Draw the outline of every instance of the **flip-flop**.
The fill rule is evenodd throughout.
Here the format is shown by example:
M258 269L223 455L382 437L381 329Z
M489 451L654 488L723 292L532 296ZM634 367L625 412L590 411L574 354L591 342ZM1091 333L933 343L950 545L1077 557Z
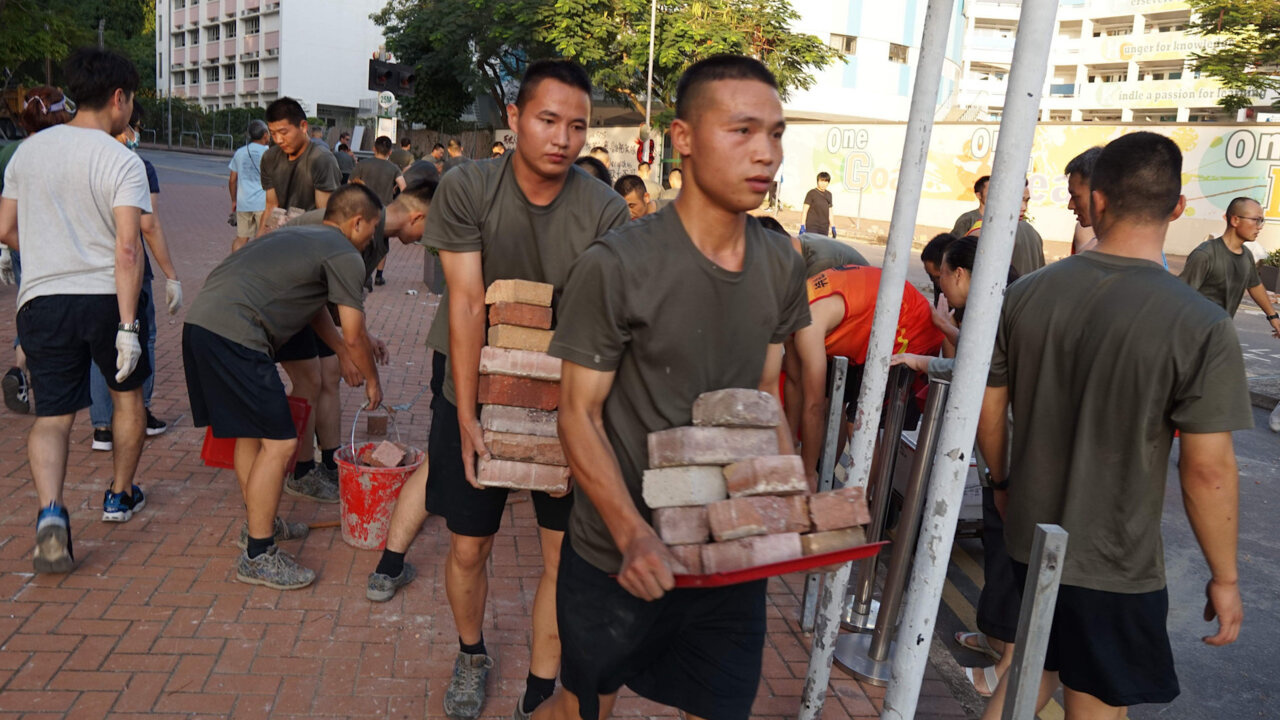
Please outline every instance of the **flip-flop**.
M975 690L981 697L988 698L993 695L999 681L999 676L993 666L979 668L975 667L968 667L964 668L966 676ZM984 691L978 687L977 679L980 672L984 683L988 689Z
M985 634L978 632L957 632L954 636L956 642L965 649L984 654L996 660L1000 659L1001 655L991 647L986 638Z

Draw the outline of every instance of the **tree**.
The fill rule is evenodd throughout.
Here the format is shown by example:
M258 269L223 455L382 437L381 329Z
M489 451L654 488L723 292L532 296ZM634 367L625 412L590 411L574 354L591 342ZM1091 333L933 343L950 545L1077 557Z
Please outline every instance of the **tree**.
M155 0L0 0L0 68L10 69L16 82L30 85L61 82L61 64L72 49L87 45L96 45L99 20L104 20L103 45L129 57L137 66L144 89L153 89L155 73Z
M456 117L476 95L488 95L503 109L529 58L558 56L575 59L588 70L597 89L643 113L647 80L650 5L648 0L394 0L373 19L385 28L389 50L417 68L418 94L429 98L404 105L408 118L436 126ZM777 76L783 93L813 86L811 71L828 65L839 56L815 36L793 33L788 27L799 17L786 0L663 0L659 5L654 64L655 126L666 127L673 117L676 85L685 68L699 60L718 53L745 53L763 61Z
M1218 104L1232 112L1252 107L1257 99L1280 90L1280 80L1275 73L1280 61L1280 4L1272 0L1188 0L1194 15L1189 30L1197 35L1214 36L1218 43L1212 49L1194 53L1193 67L1199 71L1215 78L1231 93L1218 100Z

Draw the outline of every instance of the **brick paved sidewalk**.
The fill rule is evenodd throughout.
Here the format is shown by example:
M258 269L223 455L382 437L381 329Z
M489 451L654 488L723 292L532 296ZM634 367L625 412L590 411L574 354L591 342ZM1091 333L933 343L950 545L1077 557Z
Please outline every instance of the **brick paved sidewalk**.
M421 576L388 604L372 604L364 598L365 581L379 554L347 547L337 529L320 529L288 547L319 574L314 586L286 593L234 581L235 540L244 513L233 473L205 468L198 459L203 432L192 427L181 366L180 315L159 317L154 413L172 423L171 431L146 443L137 479L147 492L148 506L126 525L100 523L101 495L110 478L111 454L91 452L87 412L80 414L73 432L66 494L79 566L69 576L32 576L31 559L36 502L24 449L30 418L4 413L0 420L0 718L404 718L443 717L442 698L458 647L441 573L448 540L441 520L432 518L407 555ZM530 610L541 562L532 510L526 496L513 499L493 553L486 639L498 662L485 717L509 717L527 672ZM394 359L383 375L387 403L407 402L426 383L430 367L423 343L436 301L421 284L421 248L393 246L387 285L374 291L368 304L370 330L387 341ZM189 301L230 244L223 188L166 184L159 209ZM763 679L755 707L756 717L796 717L808 656L808 641L795 624L799 577L772 580ZM823 718L864 718L878 715L883 690L859 685L836 669ZM931 668L920 704L920 717L964 717L964 712ZM430 399L426 395L398 419L408 443L425 446ZM338 509L284 496L280 512L291 520L336 521ZM675 717L670 711L624 693L615 710L620 717ZM363 394L343 387L346 432ZM0 314L0 339L13 337L12 311ZM0 287L0 303L12 308L15 290Z

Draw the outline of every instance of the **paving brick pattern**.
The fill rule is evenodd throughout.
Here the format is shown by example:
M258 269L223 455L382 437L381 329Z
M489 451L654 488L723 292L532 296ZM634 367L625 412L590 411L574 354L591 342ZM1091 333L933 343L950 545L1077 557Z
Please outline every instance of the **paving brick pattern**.
M147 442L137 478L148 494L148 507L126 525L100 523L100 497L110 478L110 454L91 452L88 413L81 413L73 430L65 497L72 519L78 566L69 576L32 576L31 559L36 502L24 449L30 418L0 414L0 686L0 720L19 718L406 718L443 717L442 701L458 642L447 607L442 570L448 538L441 519L432 518L408 554L421 576L388 604L370 604L364 597L365 582L378 554L346 546L336 529L316 529L305 541L285 544L319 575L313 587L287 593L234 581L235 540L244 515L233 473L206 468L198 460L203 432L192 427L182 373L179 316L159 320L157 377L153 411L174 423L170 432ZM541 562L531 504L518 495L510 505L493 553L486 641L498 660L485 717L509 717L527 672L529 615ZM431 367L423 343L437 302L421 283L421 248L394 246L384 286L368 300L369 328L387 341L393 358L382 374L388 403L409 402L427 382ZM190 303L206 273L224 256L234 233L226 224L225 189L171 183L164 188L160 212ZM795 623L800 578L772 580L764 671L754 716L795 717L808 657L808 644ZM835 671L823 718L869 718L878 714L884 691L860 685ZM964 717L944 684L930 670L920 717ZM429 395L396 417L406 442L424 447L429 418ZM338 508L284 496L280 512L290 520L336 521ZM674 712L625 693L616 706L618 717L675 717ZM343 387L344 437L363 394ZM0 338L12 338L13 313L0 314ZM14 303L14 288L0 288L0 303Z

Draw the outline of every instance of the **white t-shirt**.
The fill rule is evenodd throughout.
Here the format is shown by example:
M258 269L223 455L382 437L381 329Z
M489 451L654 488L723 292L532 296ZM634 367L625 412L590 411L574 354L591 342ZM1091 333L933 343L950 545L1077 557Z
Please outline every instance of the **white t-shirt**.
M104 131L63 124L39 132L23 141L5 170L3 198L17 200L19 241L23 268L18 307L37 297L55 295L116 294L115 269L116 225L113 213L115 207L136 207L147 213L151 211L148 181L142 159Z

